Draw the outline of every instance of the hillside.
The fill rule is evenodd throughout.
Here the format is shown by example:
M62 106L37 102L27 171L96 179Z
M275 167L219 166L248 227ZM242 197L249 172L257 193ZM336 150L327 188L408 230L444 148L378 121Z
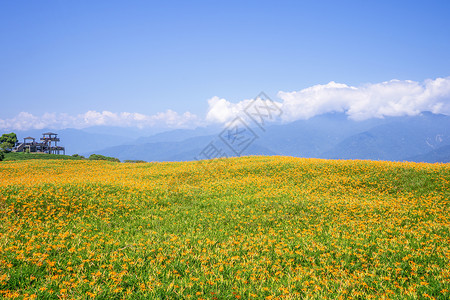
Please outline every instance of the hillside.
M5 156L4 161L28 160L78 160L82 159L78 157L74 157L66 155L49 154L45 153L34 153L14 152L4 153Z
M252 145L244 151L242 155L285 155L289 156L332 159L364 159L402 161L418 155L422 155L443 146L450 145L450 116L435 114L425 112L419 115L414 116L375 118L363 121L355 121L350 119L343 113L330 113L317 116L307 120L300 120L283 124L268 124L264 130L253 128L257 138ZM192 160L212 141L217 138L222 129L198 128L194 130L174 130L147 137L142 137L130 143L121 142L114 146L104 147L81 153L86 156L95 153L126 159L140 159L148 161L187 161ZM232 151L229 156L233 155Z
M39 299L61 298L142 299L296 299L381 298L414 299L430 297L449 299L450 207L450 164L434 164L308 159L275 156L269 157L259 156L197 162L132 164L97 161L30 160L0 163L0 293L5 298L16 296L33 295Z

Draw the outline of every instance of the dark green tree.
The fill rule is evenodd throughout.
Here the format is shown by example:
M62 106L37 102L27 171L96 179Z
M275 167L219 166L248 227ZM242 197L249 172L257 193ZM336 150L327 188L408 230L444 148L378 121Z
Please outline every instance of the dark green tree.
M0 160L1 162L4 158L4 155L3 151L0 151Z
M7 134L3 134L0 138L0 149L4 151L9 151L14 147L17 142L17 137L15 133L11 133Z

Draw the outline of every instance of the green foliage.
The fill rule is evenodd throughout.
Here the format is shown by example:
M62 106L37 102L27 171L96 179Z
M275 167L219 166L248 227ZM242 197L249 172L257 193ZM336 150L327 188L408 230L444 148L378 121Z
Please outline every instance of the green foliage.
M10 152L8 153L4 153L5 157L4 156L4 161L10 161L31 160L54 160L52 159L61 160L80 160L81 158L74 157L66 155L49 154L43 153L28 153L28 154L24 152Z
M140 160L125 160L124 163L147 163L146 161Z
M11 133L7 134L3 134L0 138L0 149L4 151L10 151L14 146L17 142L17 137L15 133Z
M0 151L0 160L1 162L4 158L4 155L3 151Z
M14 145L8 142L2 142L4 143L0 143L0 150L7 152L9 152L14 146Z
M81 155L77 154L73 154L72 157L77 158L85 159L85 157Z
M114 162L119 162L121 161L117 158L105 156L97 154L91 154L88 159L91 160L104 160Z
M450 207L450 165L303 159L280 157L245 157L202 162L152 163L138 165L116 164L100 161L59 161L19 162L0 165L0 292L2 298L71 299L380 299L449 299Z

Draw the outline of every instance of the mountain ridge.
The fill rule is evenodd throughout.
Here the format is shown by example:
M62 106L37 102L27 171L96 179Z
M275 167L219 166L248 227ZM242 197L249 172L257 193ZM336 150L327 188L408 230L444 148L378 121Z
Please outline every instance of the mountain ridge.
M351 120L343 113L329 113L306 120L298 120L293 122L272 124L262 128L251 128L256 136L255 141L240 155L281 155L335 159L362 159L398 161L414 159L450 144L450 116L425 112L415 116L390 117L360 121ZM191 129L176 129L136 138L138 130L129 136L124 136L129 130L114 131L114 127L78 129L65 129L56 131L61 139L61 145L65 146L67 154L81 154L87 156L93 153L116 157L122 160L173 161L195 160L200 152L211 142L219 140L219 134L226 129L213 126ZM39 138L42 133L52 129L17 131L19 139L29 135ZM432 162L436 160L446 160L446 152L441 148L440 152L419 158ZM231 151L228 151L228 156L238 156ZM108 133L92 133L104 131Z

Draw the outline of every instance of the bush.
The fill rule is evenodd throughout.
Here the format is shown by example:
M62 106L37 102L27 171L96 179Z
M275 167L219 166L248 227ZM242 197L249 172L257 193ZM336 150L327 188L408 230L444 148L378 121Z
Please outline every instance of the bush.
M147 163L146 161L140 160L124 160L124 163Z
M103 160L115 162L119 162L121 161L117 158L105 156L96 154L93 154L89 156L89 160Z
M3 151L0 151L0 160L1 162L4 158L4 155Z
M72 157L78 158L85 159L85 157L81 155L77 154L73 154Z
M14 147L17 142L17 137L15 133L11 133L7 134L3 134L0 138L0 148L1 150L9 152Z

